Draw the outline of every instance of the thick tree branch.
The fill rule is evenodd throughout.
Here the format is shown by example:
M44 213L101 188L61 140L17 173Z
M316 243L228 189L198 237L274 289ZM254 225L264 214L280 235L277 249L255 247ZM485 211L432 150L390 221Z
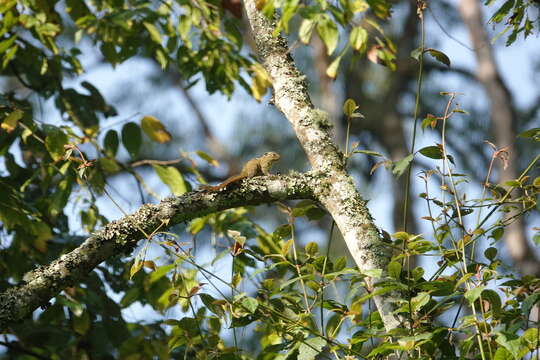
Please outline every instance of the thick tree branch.
M158 231L163 231L173 225L215 212L241 206L256 205L278 201L298 199L313 199L312 185L321 177L312 172L310 173L281 176L274 175L243 180L237 187L229 186L232 190L214 192L202 191L191 192L182 196L165 199L158 204L145 204L132 214L110 223L83 242L79 247L57 259L47 266L42 266L25 275L24 279L26 283L9 289L0 295L0 331L4 330L10 323L21 320L31 314L36 308L47 305L49 300L65 288L81 280L99 264L113 256L131 251L140 239L144 239Z
M313 193L330 213L344 238L353 258L361 271L380 269L384 272L381 278L366 278L368 286L373 289L378 281L386 279L386 270L391 254L390 247L383 242L363 199L357 191L352 177L347 173L343 157L332 140L329 130L331 126L327 113L314 109L308 93L304 77L297 69L290 55L286 40L280 36L273 37L275 27L257 9L255 0L245 0L244 4L260 58L272 80L274 91L274 103L290 122L314 170L326 175L318 183ZM388 293L373 297L387 330L401 326L401 320L393 313L401 296L396 293Z

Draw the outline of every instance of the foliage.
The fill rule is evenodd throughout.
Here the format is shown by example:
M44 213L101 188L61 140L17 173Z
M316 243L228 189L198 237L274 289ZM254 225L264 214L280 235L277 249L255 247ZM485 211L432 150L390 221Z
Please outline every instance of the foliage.
M540 299L538 278L518 276L505 267L495 247L511 219L494 219L498 211L518 210L518 216L536 210L540 180L527 172L509 184L485 184L481 199L467 198L467 176L454 172L454 160L444 143L425 147L399 161L380 161L399 177L419 155L437 161L436 166L421 173L427 190L419 196L428 204L429 213L422 218L432 224L433 233L422 235L399 232L387 237L388 245L397 251L387 269L392 279L369 289L364 278L377 274L360 272L343 257L332 257L315 242L302 243L297 237L299 224L318 221L329 216L314 202L275 205L288 221L268 232L250 218L251 208L234 209L196 219L185 226L155 232L130 260L113 258L96 268L84 281L67 288L31 319L10 326L6 357L24 359L28 355L50 358L137 358L266 359L333 357L382 358L391 354L406 353L409 358L517 358L538 351L538 330L529 323L530 312ZM168 143L172 136L160 119L147 115L112 130L103 126L117 111L91 82L77 80L84 71L79 43L90 42L108 64L119 66L134 56L154 59L163 69L174 68L191 86L202 79L208 91L231 95L238 84L260 101L270 84L263 67L244 53L240 21L224 11L222 3L215 1L142 1L134 0L56 1L12 0L1 3L0 62L2 76L15 78L36 100L19 91L6 91L0 95L0 156L4 159L0 179L0 215L2 238L0 257L0 291L22 281L25 273L40 264L46 264L81 244L85 237L108 222L96 201L103 195L115 202L106 187L111 176L131 176L140 186L141 198L157 196L136 169L145 145ZM341 59L350 49L394 70L396 47L380 23L391 19L391 2L382 0L325 2L273 1L260 1L260 8L268 17L278 13L277 30L297 35L301 42L307 45L315 29L330 55L336 55L326 74L336 78ZM200 150L196 159L185 153L174 163L150 162L153 171L175 196L185 194L195 181L205 183L200 160L214 167L218 162ZM405 294L399 310L411 326L387 333L371 301L374 295L398 289ZM212 238L213 259L202 265L194 249L196 239ZM441 116L427 115L422 127L443 128L452 115L461 113L457 107ZM60 116L53 119L39 119L38 102L51 98ZM439 269L430 274L409 264L411 257L435 259ZM426 53L448 66L451 61L441 51L421 48L412 54L419 59ZM349 149L347 137L346 156L383 156L353 143ZM362 116L351 99L343 107L349 121ZM150 313L146 321L129 317L133 311ZM496 148L492 161L504 161L504 151ZM538 141L537 132L522 133L526 141ZM78 214L69 213L70 204L77 204ZM432 194L434 184L441 189L439 195ZM500 20L512 11L508 4ZM526 26L513 31L529 33ZM529 172L539 158L531 159Z
M496 38L510 31L506 44L508 46L514 43L519 34L523 34L523 37L526 38L533 33L534 28L534 24L539 22L538 17L538 11L540 10L540 6L537 1L529 0L505 0L502 4L495 12L489 21L495 24L503 23L505 26L504 30ZM486 0L485 5L493 5L496 0Z

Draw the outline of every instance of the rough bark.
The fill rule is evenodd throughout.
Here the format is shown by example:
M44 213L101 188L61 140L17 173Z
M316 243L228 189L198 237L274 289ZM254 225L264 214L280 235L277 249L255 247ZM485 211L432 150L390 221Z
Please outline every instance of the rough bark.
M313 173L297 174L293 176L277 176L257 177L243 181L240 186L224 191L213 192L199 191L188 193L182 196L165 199L158 204L145 204L134 213L112 222L85 240L80 246L46 266L41 266L24 276L25 283L14 287L0 294L0 332L4 330L9 324L27 317L38 307L47 305L49 300L65 288L81 280L98 265L112 256L130 252L138 241L157 231L162 231L176 224L215 212L240 206L255 205L293 199L313 199L312 189L320 176Z
M331 62L323 42L317 34L314 34L312 38L313 56L314 67L317 71L320 95L320 100L321 108L328 113L331 121L334 126L333 138L336 143L345 143L345 139L346 135L341 120L340 122L341 108L339 105L338 97L333 87L333 79L332 79L326 75L326 69L330 66Z
M488 35L485 29L479 0L462 0L459 4L459 10L462 18L469 31L477 62L476 77L485 90L490 102L491 128L498 148L507 147L509 158L508 167L504 170L502 162L498 162L498 182L501 183L518 178L518 161L519 157L515 142L516 134L514 130L516 122L516 117L511 94L502 78L498 69ZM522 220L519 218L505 228L505 244L514 263L522 274L540 274L540 264L526 238ZM506 217L512 217L517 212L513 211L506 214Z
M273 37L275 26L257 10L255 0L246 0L244 3L247 15L260 59L272 80L274 92L274 103L290 122L300 143L304 150L313 169L326 176L319 179L313 194L326 208L332 216L342 235L353 258L361 271L380 269L384 272L381 278L366 278L368 287L373 289L378 281L387 279L386 270L391 254L391 248L384 243L363 199L358 192L351 176L347 173L343 157L332 140L330 132L331 125L327 113L313 108L303 76L296 67L291 57L285 39L280 36ZM393 313L401 297L397 292L373 297L387 331L401 326L403 320Z

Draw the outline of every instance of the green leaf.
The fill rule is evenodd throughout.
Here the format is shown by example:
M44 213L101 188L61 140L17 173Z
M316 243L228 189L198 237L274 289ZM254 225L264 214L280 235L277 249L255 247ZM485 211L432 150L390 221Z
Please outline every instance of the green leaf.
M491 233L489 237L493 238L495 241L499 241L502 237L504 235L504 231L505 231L504 227L497 227L499 228L495 228Z
M423 308L429 301L432 297L426 292L420 292L420 293L411 299L412 312L417 312Z
M305 247L305 252L309 255L313 256L317 255L318 251L318 244L315 242L309 242Z
M241 302L243 308L250 312L252 314L254 314L256 311L258 307L258 302L255 298L249 297L244 297Z
M143 22L143 24L149 33L152 40L158 44L162 45L161 44L162 42L161 35L159 31L156 27L156 26L151 23L147 22Z
M425 156L432 159L443 159L443 153L440 147L436 146L429 146L423 148L419 150L420 153Z
M299 345L298 351L298 355L297 360L315 360L317 355L321 353L322 350L326 344L326 340L320 337L315 337L306 340Z
M524 332L522 337L529 350L532 351L536 350L538 348L540 339L539 334L539 329L534 327L531 327Z
M119 165L115 159L106 157L103 157L99 159L99 164L104 171L108 174L113 174L119 172L121 169L120 165Z
M335 79L337 76L337 71L338 73L340 63L342 58L344 54L344 52L343 52L333 60L326 70L326 75L332 79Z
M158 267L158 269L150 273L149 278L148 280L150 284L154 283L165 276L168 273L175 268L176 264L171 264L165 265Z
M313 30L315 27L315 23L313 20L309 19L304 19L301 24L300 28L299 29L299 38L302 43L307 45L310 41L312 34Z
M367 0L368 5L369 4L370 8L376 16L384 20L385 19L389 18L391 15L391 9L392 5L386 0Z
M517 135L518 137L527 138L533 138L537 140L538 141L540 141L540 127L536 127L538 128L533 128L520 133L521 134Z
M54 161L58 161L62 159L65 153L64 145L68 144L69 140L68 136L59 128L48 124L45 128L46 136L45 141L45 145L49 153Z
M122 141L125 147L132 158L135 158L138 154L142 143L142 139L140 127L134 122L129 122L124 125L122 129Z
M202 293L198 294L204 304L210 311L219 316L222 317L225 315L223 308L219 305L219 301L210 295L205 293Z
M418 281L419 280L422 278L425 272L423 268L419 267L417 267L413 269L412 273L414 280Z
M356 51L365 52L367 47L368 34L366 30L364 28L360 27L357 26L352 29L349 38L349 43L354 50Z
M420 58L423 54L422 48L417 48L413 50L412 49L410 56L411 54L411 57L418 61L420 60Z
M101 46L100 47L101 52L105 59L114 66L115 65L122 61L121 60L119 55L116 51L114 44L110 42L103 42Z
M294 277L284 282L280 285L280 291L282 291L286 288L292 284L293 284L302 280L311 279L312 277L311 273L297 277ZM290 243L292 244L291 240L290 240L286 243Z
M399 177L405 172L412 161L413 159L413 154L409 154L409 155L402 159L396 162L394 162L393 167L392 173L397 177Z
M397 342L401 345L403 350L409 351L416 347L420 346L419 342L421 342L424 340L431 339L434 335L434 333L430 332L424 332L426 333L417 334L410 336L400 337Z
M512 354L515 359L520 359L521 357L519 355L521 347L521 341L520 337L516 334L499 332L496 338L496 342L501 345Z
M347 261L346 257L342 256L340 257L339 257L334 261L333 270L334 272L338 272L344 269L347 263Z
M384 355L389 354L395 351L403 348L399 345L388 342L384 342L376 347L368 354L368 358L373 358L377 356L378 355Z
M483 300L487 301L490 303L491 309L493 316L493 318L498 318L501 312L501 304L502 306L501 300L498 294L494 290L488 289L484 289L486 290L483 290L481 295Z
M418 287L422 290L428 291L431 296L448 296L452 294L458 294L454 292L454 282L447 280L433 280L435 281L426 282L419 284Z
M484 290L485 286L477 286L465 292L464 297L468 300L470 304L474 303L481 295L483 290Z
M89 14L91 12L90 11L84 2L79 0L67 0L66 3L66 10L73 20L75 21L80 18Z
M490 19L489 22L492 22L499 23L508 15L510 11L513 7L515 2L515 0L507 0L495 13Z
M0 42L0 54L4 52L9 48L10 48L12 44L13 44L17 37L18 36L14 35L9 38Z
M122 298L120 302L120 306L124 308L127 307L139 299L141 290L137 287L131 287L126 292Z
M358 109L358 107L354 100L350 98L346 100L343 106L343 111L346 116L351 117L354 112Z
M451 64L448 56L442 52L438 50L432 49L427 49L427 52L438 61L450 67Z
M107 155L111 157L115 156L117 152L119 144L119 140L118 133L114 130L109 130L106 135L104 139L104 149Z
M208 221L208 217L201 217L195 219L191 221L187 228L190 233L195 235L196 234L200 232L204 227Z
M158 62L159 63L162 70L166 69L169 61L169 59L166 53L161 49L157 49L155 52L155 57Z
M317 26L317 31L327 49L327 55L331 55L333 53L337 46L339 38L339 34L337 26L334 22L327 18L325 20L318 23Z
M2 65L2 69L5 69L10 62L14 57L17 52L18 48L19 48L17 44L7 50L6 54L3 56Z
M436 127L438 119L437 118L437 117L431 114L427 114L426 119L425 117L422 121L421 127L423 131L427 126L431 126L432 130L433 129Z
M285 239L291 236L292 232L291 226L288 224L284 224L279 226L274 230L273 234L274 236L280 239Z
M540 244L540 232L537 232L533 237L533 241L535 244L535 245L539 246Z
M282 9L279 24L282 28L285 33L288 34L289 32L289 23L293 16L297 13L298 9L298 1L286 1L283 6Z
M52 37L56 36L60 31L60 29L59 25L51 23L47 23L40 25L35 28L38 33L43 36L47 36ZM48 43L48 45L52 45L55 43Z
M532 294L525 299L522 303L521 306L521 310L523 314L527 317L528 317L531 310L534 305L540 301L540 293L536 293Z
M485 257L491 261L495 260L496 256L497 256L498 250L497 249L493 247L488 247L484 252Z
M288 256L289 251L293 244L293 239L289 239L289 240L283 243L281 247L281 252L280 250L281 255L285 257Z
M3 14L16 5L18 1L16 0L6 0L8 1L4 1L0 2L0 14Z
M395 279L399 279L402 269L402 267L400 263L396 261L391 261L388 266L388 272L391 277Z
M311 221L317 221L321 219L328 214L327 213L325 210L315 206L315 207L308 208L306 212L306 217Z
M188 38L188 35L192 25L191 18L185 15L181 15L179 18L178 28L178 32L181 38L185 40Z
M181 195L187 192L187 188L186 184L182 175L177 168L170 166L163 166L155 164L152 164L153 169L162 181L163 183L167 185L173 194L177 196Z
M91 321L88 311L84 311L80 316L75 316L77 315L72 316L72 323L73 329L77 334L82 335L86 334L90 327Z
M362 273L368 276L375 278L380 278L382 275L382 270L380 269L366 269L368 270L363 270Z

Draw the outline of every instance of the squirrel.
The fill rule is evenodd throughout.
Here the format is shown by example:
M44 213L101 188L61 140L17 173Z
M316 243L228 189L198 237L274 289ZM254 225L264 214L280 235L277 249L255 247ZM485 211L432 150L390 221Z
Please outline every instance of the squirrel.
M251 178L256 176L265 175L270 175L269 171L274 162L280 159L280 154L273 152L266 152L261 156L250 160L244 165L240 174L231 177L227 179L222 183L216 186L203 186L202 189L207 190L214 191L219 190L224 188L231 183L247 178Z

